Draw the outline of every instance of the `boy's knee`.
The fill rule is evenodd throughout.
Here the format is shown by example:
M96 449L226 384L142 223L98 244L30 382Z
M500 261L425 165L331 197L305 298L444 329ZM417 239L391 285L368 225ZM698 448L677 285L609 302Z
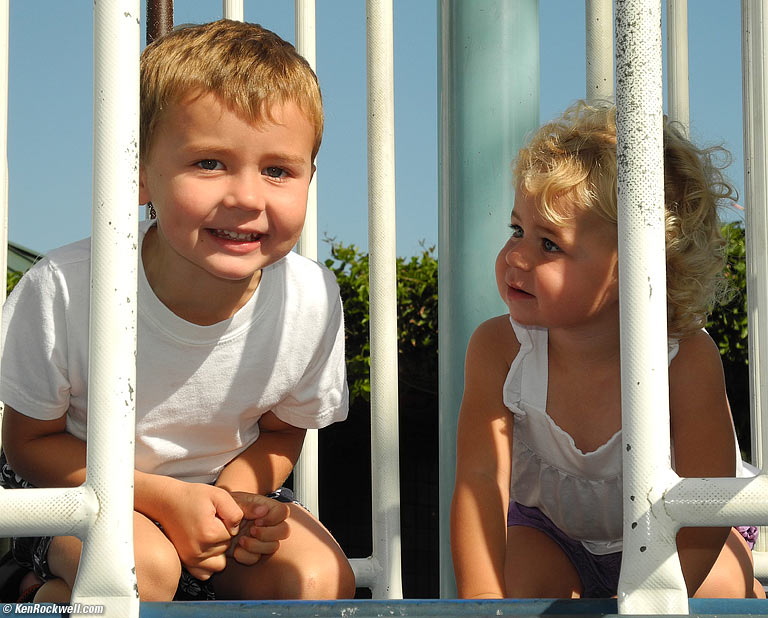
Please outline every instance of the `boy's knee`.
M348 560L343 556L336 555L330 560L310 560L301 564L301 569L285 573L281 580L281 585L280 597L288 599L301 599L324 600L355 598L355 577Z
M181 564L177 554L170 543L159 544L155 543L135 548L136 571L139 594L142 601L171 601L175 595L181 574Z

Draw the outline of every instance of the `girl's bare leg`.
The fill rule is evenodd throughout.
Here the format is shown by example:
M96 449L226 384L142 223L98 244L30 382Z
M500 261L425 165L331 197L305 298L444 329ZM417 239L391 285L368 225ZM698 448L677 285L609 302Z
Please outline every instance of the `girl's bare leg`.
M539 530L529 527L516 525L507 528L507 544L505 566L505 585L507 598L577 598L581 596L582 590L581 580L574 566L555 541Z

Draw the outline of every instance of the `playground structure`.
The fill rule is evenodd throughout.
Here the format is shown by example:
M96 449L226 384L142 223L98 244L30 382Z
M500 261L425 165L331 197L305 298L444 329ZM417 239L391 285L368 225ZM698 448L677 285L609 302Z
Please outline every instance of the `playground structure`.
M661 207L661 1L621 0L616 2L616 60L619 148L635 166L620 167L622 282L631 293L622 293L623 331L623 423L625 444L633 446L625 457L625 559L617 608L622 614L680 614L690 610L676 557L673 532L681 525L768 524L766 479L678 479L670 469L668 431L665 312L662 295L648 296L646 288L665 285ZM109 616L154 615L156 604L140 605L134 589L131 536L133 444L116 437L133 434L134 367L125 361L135 356L136 175L138 152L138 65L140 29L138 0L95 0L94 207L91 346L90 409L116 412L93 416L89 424L88 479L84 487L0 492L0 534L76 534L84 539L84 554L72 601L104 605ZM508 215L509 195L478 194L464 152L478 145L466 142L464 117L481 114L490 93L505 103L525 79L471 81L458 59L463 37L482 37L489 43L468 61L480 63L502 40L521 72L534 70L532 64L519 60L529 46L537 0L489 1L486 13L462 0L439 2L441 42L441 248L447 249L440 263L441 309L441 460L442 598L453 597L447 537L447 505L452 487L453 450L464 350L469 333L479 320L488 291L473 289L466 274L478 273L477 263L466 259L465 246L489 246ZM351 561L360 585L371 588L374 598L393 602L317 604L255 603L252 608L284 615L368 615L394 607L405 615L537 614L555 610L548 603L502 604L401 602L399 532L394 205L394 165L391 0L368 0L369 220L371 287L371 349L374 545L371 557ZM745 100L748 230L766 231L765 215L749 205L766 203L764 88L765 80L763 15L768 7L762 0L744 0ZM766 445L760 426L760 390L768 378L759 354L768 328L760 328L765 311L767 237L750 239L750 339L755 415L753 453L760 468ZM612 4L603 0L587 0L588 64L587 92L594 98L609 98L613 87ZM673 24L669 114L687 125L684 1L669 0L668 24ZM483 150L482 157L509 162L526 132L538 124L537 97L531 93L515 110L513 126L504 125L503 152ZM317 512L315 435L310 436L298 467L296 486L300 499ZM308 0L296 0L298 50L314 63L314 5ZM0 5L0 70L7 70L8 0ZM316 217L310 213L298 250L316 258ZM499 204L499 215L480 225L472 204ZM223 16L242 20L243 1L224 0ZM0 187L6 187L4 121L0 130ZM612 613L611 604L576 605L580 612ZM690 605L699 613L730 613L727 606ZM498 143L473 125L477 144ZM0 107L7 101L7 71L0 83ZM763 553L756 553L759 575L768 575ZM750 611L768 613L765 604L749 603ZM194 609L179 603L178 615L192 615ZM220 616L236 609L222 603ZM496 133L501 123L488 122ZM630 70L642 64L644 72Z

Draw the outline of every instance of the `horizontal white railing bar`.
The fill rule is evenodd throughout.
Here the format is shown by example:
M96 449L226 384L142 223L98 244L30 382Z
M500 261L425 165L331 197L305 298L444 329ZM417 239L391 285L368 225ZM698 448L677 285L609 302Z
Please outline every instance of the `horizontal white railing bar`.
M373 557L368 557L364 558L358 558L348 559L354 573L357 588L368 588L372 590L376 587L382 585L381 580L384 575L384 571L378 560Z
M768 525L768 477L762 475L752 478L689 478L681 479L664 494L664 503L667 513L676 521L683 525L711 526L752 525Z
M43 488L11 490L0 492L0 536L63 536L72 535L82 538L96 519L99 506L95 492L90 487L81 486L70 488Z

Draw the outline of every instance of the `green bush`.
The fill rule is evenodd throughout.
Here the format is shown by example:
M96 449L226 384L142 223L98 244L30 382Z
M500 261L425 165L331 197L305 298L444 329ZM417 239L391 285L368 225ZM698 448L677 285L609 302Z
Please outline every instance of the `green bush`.
M409 259L397 258L396 268L397 278L399 378L402 385L437 397L437 260L434 255L434 246L423 250L421 255ZM369 257L354 246L333 243L330 257L325 263L336 275L344 305L346 334L347 366L351 402L361 399L368 402L370 395L369 292Z
M9 269L7 273L7 279L6 294L10 293L18 282L23 274L22 272L17 271Z
M750 406L748 365L748 340L746 275L745 231L742 223L736 222L723 225L723 233L727 241L727 255L726 276L731 284L731 295L728 301L716 307L711 314L706 329L718 345L723 363L727 389L735 425L744 456L748 459L750 452Z

